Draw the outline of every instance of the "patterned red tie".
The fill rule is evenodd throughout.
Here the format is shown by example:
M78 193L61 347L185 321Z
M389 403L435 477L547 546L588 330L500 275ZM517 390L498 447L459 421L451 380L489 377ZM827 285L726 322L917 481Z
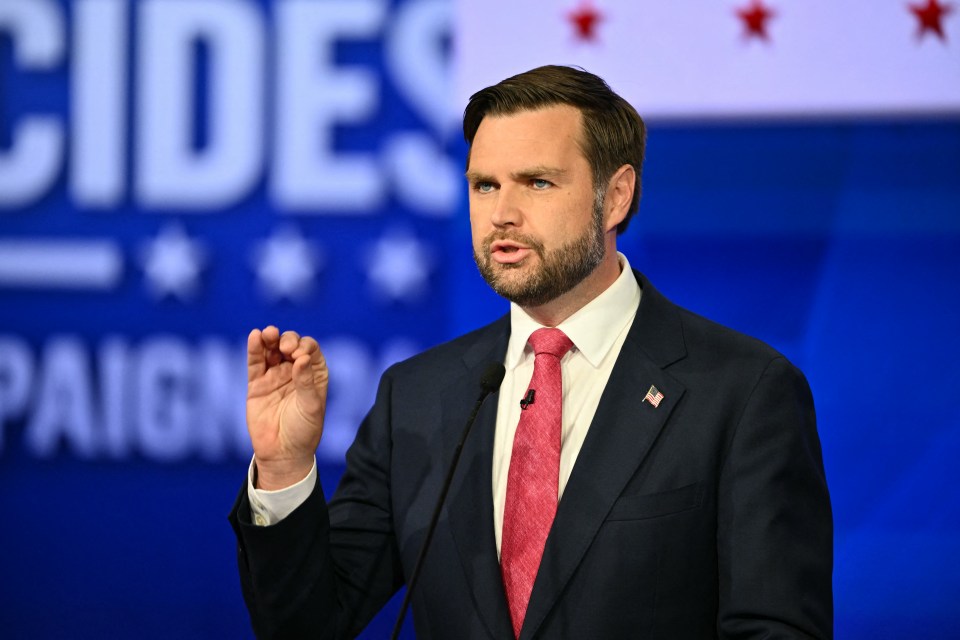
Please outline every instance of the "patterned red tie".
M532 378L525 398L528 403L533 392L533 402L525 405L516 430L508 476L501 545L501 569L515 635L519 637L548 534L557 511L562 419L562 385L560 359L574 345L563 332L554 328L544 328L533 332L528 341L536 354Z

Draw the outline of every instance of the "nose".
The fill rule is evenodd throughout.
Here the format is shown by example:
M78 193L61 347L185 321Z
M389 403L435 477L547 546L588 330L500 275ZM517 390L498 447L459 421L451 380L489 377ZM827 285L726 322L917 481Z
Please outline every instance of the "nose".
M516 226L520 223L522 217L521 210L517 201L517 195L513 193L509 187L501 187L498 193L491 215L491 222L495 227Z

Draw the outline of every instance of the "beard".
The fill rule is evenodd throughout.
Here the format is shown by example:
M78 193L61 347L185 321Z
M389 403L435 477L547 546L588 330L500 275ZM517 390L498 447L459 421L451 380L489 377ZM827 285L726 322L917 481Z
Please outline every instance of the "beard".
M474 259L483 278L496 293L522 307L536 307L548 303L573 289L595 270L605 256L603 221L603 194L598 193L595 199L592 224L586 233L557 249L547 252L543 244L531 236L507 231L495 231L483 239L482 251L474 250ZM509 240L521 243L536 253L539 259L539 265L534 272L523 279L509 277L511 272L523 268L523 264L497 264L492 261L490 245L496 240Z

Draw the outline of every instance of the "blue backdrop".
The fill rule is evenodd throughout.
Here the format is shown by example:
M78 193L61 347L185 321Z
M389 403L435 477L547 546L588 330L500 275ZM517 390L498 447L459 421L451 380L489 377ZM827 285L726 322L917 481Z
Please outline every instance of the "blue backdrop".
M318 336L332 367L330 416L318 459L328 493L342 471L342 455L372 398L378 375L390 363L495 318L508 308L481 281L472 262L462 177L463 147L453 122L442 116L450 34L422 2L306 3L4 0L0 7L0 535L0 629L10 638L249 638L226 514L244 479L250 453L243 422L244 338L250 328L272 323ZM960 119L651 125L642 209L621 242L623 252L673 301L774 344L806 372L814 392L836 520L836 623L838 638L954 637L960 625L960 501L956 494L960 448L960 301ZM366 635L381 638L391 624L388 619Z

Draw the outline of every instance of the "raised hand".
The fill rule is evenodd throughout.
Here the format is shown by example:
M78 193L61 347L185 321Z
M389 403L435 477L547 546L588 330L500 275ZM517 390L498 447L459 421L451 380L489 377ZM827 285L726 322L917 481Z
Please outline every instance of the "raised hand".
M287 487L303 479L310 471L322 433L329 375L325 360L315 339L289 331L280 334L277 327L269 326L262 330L255 329L248 335L248 387L246 407L247 425L256 458L258 488L272 490Z

